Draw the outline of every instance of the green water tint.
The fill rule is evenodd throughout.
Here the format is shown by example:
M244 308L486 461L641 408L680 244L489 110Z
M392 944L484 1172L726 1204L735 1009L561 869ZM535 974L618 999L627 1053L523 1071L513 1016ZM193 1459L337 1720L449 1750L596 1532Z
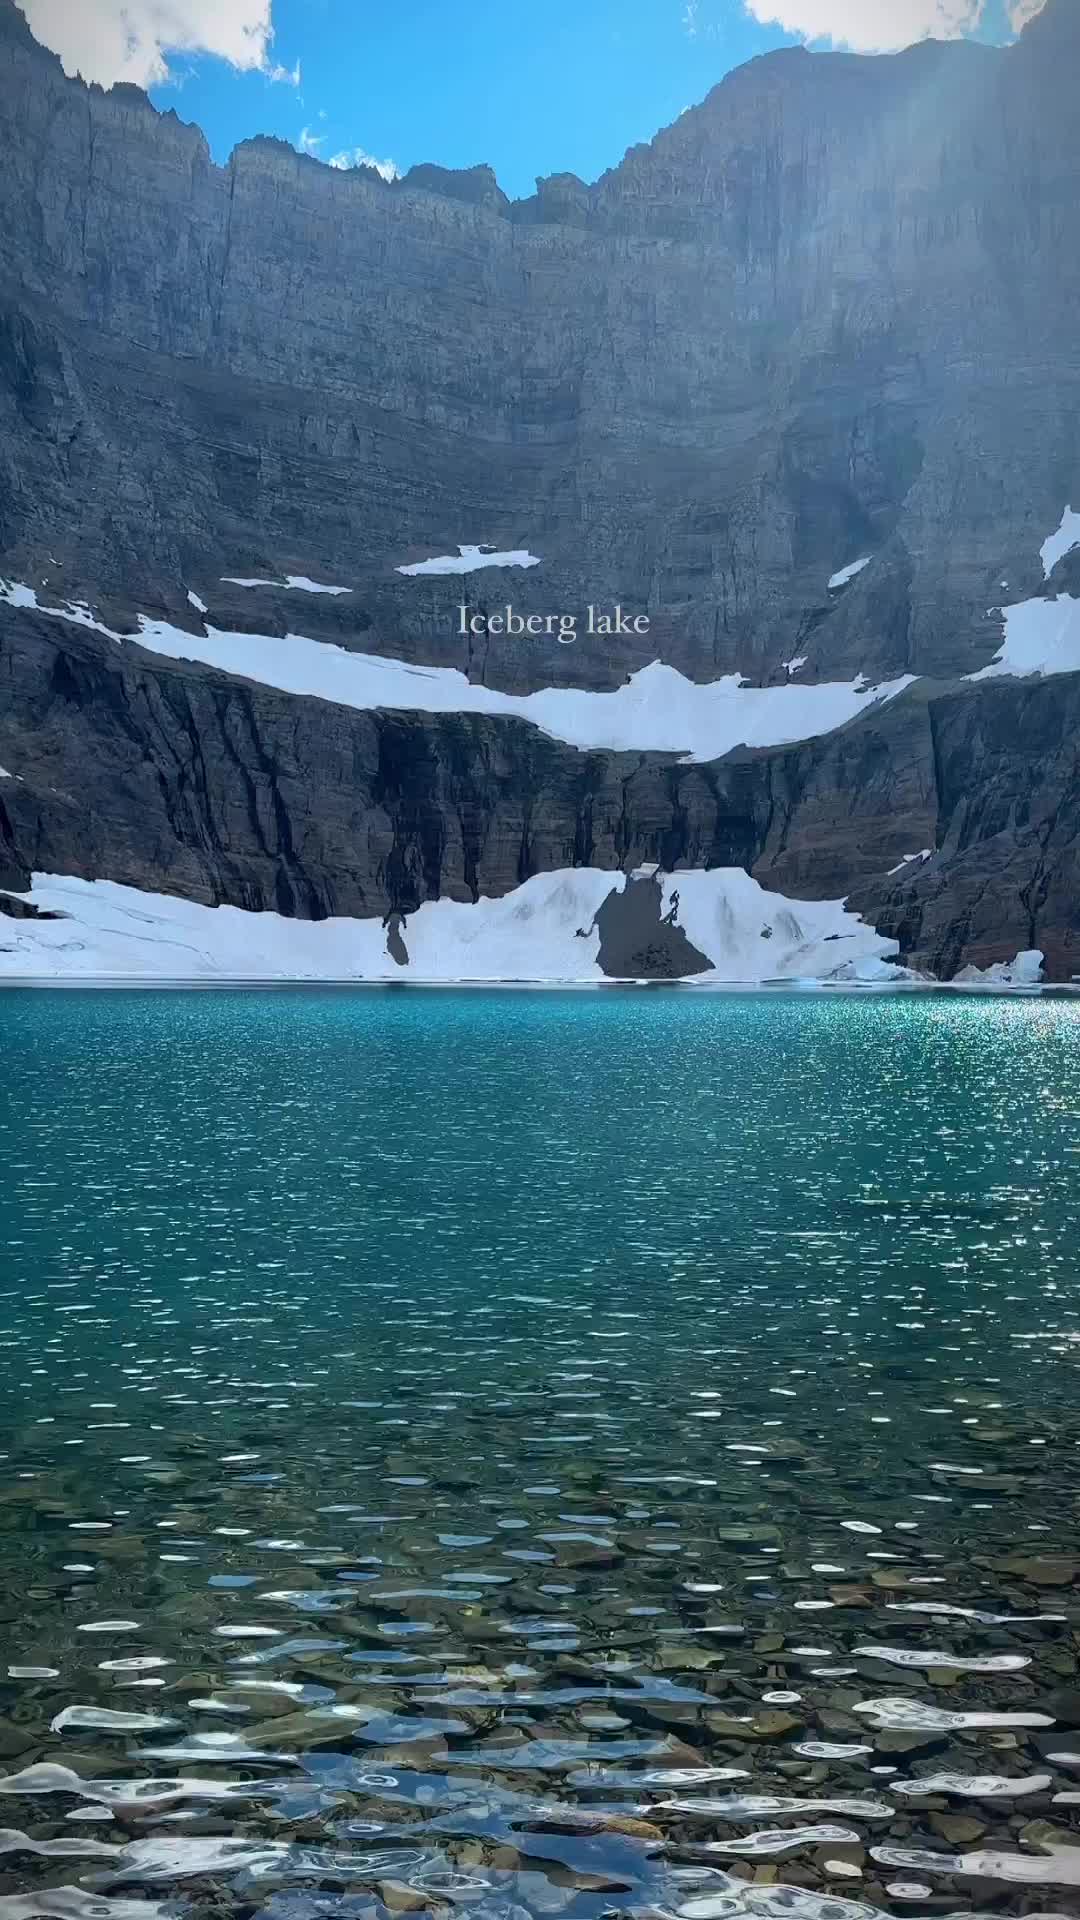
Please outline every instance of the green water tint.
M856 1920L865 1913L1080 1912L1080 1682L1077 1677L1080 1009L1062 1003L743 996L290 993L1 995L0 1604L0 1917L147 1920L158 1911L370 1920L409 1910L506 1920L628 1912Z

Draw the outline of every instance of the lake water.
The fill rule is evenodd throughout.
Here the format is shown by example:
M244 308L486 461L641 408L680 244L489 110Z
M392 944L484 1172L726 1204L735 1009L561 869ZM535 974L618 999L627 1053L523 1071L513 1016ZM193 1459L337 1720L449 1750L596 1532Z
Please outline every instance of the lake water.
M404 1910L508 1920L632 1913L856 1920L863 1914L1080 1911L1080 1544L1080 1007L1041 1000L735 995L288 991L281 993L0 994L0 1916L146 1920L156 1913L379 1920Z

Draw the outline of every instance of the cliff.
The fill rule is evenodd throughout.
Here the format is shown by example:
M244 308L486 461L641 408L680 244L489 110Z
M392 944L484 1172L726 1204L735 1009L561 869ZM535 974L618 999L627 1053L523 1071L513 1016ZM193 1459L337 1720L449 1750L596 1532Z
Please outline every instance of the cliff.
M1080 12L1053 0L1011 48L927 43L888 60L787 51L750 63L592 187L558 174L513 204L486 168L457 176L431 165L389 184L369 169L340 173L271 140L248 142L217 168L201 134L130 88L85 88L34 42L12 0L0 6L0 577L34 586L43 606L86 602L104 627L133 633L140 615L182 628L305 636L508 689L613 689L656 658L703 685L731 673L764 688L916 678L906 694L834 731L692 766L657 752L584 752L514 720L351 711L104 641L79 625L0 605L0 763L20 778L0 781L0 886L47 869L304 915L409 911L426 897L477 898L562 865L740 866L796 898L850 897L915 963L943 972L1042 946L1055 978L1080 971L1072 676L972 680L1003 648L1003 607L1077 586L1076 554L1045 570L1039 550L1080 494L1080 125L1073 109ZM487 615L510 599L524 616L618 604L649 616L649 633L557 643L460 634L459 603ZM469 543L538 558L529 567L416 576L397 571ZM232 584L227 578L337 583L338 595ZM926 846L935 859L895 876L889 869Z

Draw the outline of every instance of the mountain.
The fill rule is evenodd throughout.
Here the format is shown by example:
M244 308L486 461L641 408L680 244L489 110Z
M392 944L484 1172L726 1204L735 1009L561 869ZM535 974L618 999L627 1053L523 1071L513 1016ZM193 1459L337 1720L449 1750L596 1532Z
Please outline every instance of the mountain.
M338 172L271 139L245 143L218 169L201 134L130 87L86 88L35 42L13 0L0 6L0 809L0 969L35 951L34 873L292 919L385 919L391 973L417 913L439 901L474 905L481 962L488 905L546 874L607 873L639 930L609 966L600 926L582 928L582 952L603 971L694 975L753 936L764 976L775 969L775 920L732 874L787 902L793 972L817 903L845 901L907 965L947 978L1041 949L1048 979L1080 974L1080 359L1079 8L1052 0L1009 49L929 41L889 59L786 50L749 63L593 186L560 174L510 203L488 169ZM699 872L712 874L707 934L688 932L688 903ZM507 606L540 632L498 633ZM837 967L851 933L837 903ZM665 884L617 878L659 865Z

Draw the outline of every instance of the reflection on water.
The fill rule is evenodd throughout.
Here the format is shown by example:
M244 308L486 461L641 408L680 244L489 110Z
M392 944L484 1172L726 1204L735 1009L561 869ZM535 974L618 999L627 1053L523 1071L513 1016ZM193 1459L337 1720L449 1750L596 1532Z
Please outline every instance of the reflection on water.
M148 1920L160 1912L370 1920L410 1911L505 1920L623 1913L862 1920L867 1913L1080 1912L1080 1682L1077 1677L1080 1009L1061 1004L743 997L254 994L1 997L0 1298L0 1917Z

